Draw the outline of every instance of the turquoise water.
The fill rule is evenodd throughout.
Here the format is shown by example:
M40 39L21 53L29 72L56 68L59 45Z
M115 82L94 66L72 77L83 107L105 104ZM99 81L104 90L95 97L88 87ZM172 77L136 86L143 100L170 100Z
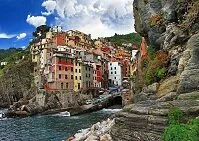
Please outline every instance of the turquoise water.
M78 116L66 117L64 117L58 114L58 115L39 116L23 118L15 119L0 119L0 141L60 141L64 140L68 137L76 133L78 130L90 127L93 124L97 122L105 119L117 111L117 110L104 109L104 110Z

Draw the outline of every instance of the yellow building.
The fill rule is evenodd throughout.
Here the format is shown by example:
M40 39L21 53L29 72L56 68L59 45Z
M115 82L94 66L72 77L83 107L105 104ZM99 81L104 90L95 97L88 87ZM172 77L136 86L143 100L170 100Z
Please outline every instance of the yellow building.
M73 69L74 75L74 91L76 92L80 90L82 86L82 80L81 76L82 78L81 74L81 70L82 72L81 67L82 65L80 60L76 59L78 60L74 60L74 71Z
M99 40L95 41L94 45L95 43L95 48L100 49L102 49L104 47L104 43L100 40Z
M115 55L118 57L120 56L124 56L125 55L125 51L123 50L117 50Z

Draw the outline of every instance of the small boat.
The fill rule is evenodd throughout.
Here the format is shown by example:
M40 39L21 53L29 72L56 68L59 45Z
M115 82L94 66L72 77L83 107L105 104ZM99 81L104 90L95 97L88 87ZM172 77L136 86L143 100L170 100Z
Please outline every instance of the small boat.
M55 116L64 117L69 117L70 116L70 112L66 111L65 112L61 112L57 114L53 115Z
M60 115L65 117L69 117L70 116L70 112L66 111L65 112L61 112Z
M0 113L0 119L5 118L5 113Z

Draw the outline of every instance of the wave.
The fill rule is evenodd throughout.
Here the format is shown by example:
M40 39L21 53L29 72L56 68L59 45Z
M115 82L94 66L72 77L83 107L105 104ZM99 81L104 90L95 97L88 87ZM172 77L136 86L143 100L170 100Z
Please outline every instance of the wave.
M4 117L6 118L0 118L0 121L7 120L9 118Z
M6 113L8 109L0 109L0 113Z
M121 111L123 109L102 109L103 112L108 112L115 113Z
M70 112L66 111L65 112L61 112L57 114L52 115L54 116L65 117L70 117Z

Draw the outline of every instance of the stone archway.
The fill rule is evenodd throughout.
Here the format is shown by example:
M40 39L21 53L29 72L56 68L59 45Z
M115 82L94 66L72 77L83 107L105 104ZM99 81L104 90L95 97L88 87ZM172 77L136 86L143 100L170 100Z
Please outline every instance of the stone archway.
M114 97L113 101L113 105L123 105L123 101L121 96L117 96L115 97Z

